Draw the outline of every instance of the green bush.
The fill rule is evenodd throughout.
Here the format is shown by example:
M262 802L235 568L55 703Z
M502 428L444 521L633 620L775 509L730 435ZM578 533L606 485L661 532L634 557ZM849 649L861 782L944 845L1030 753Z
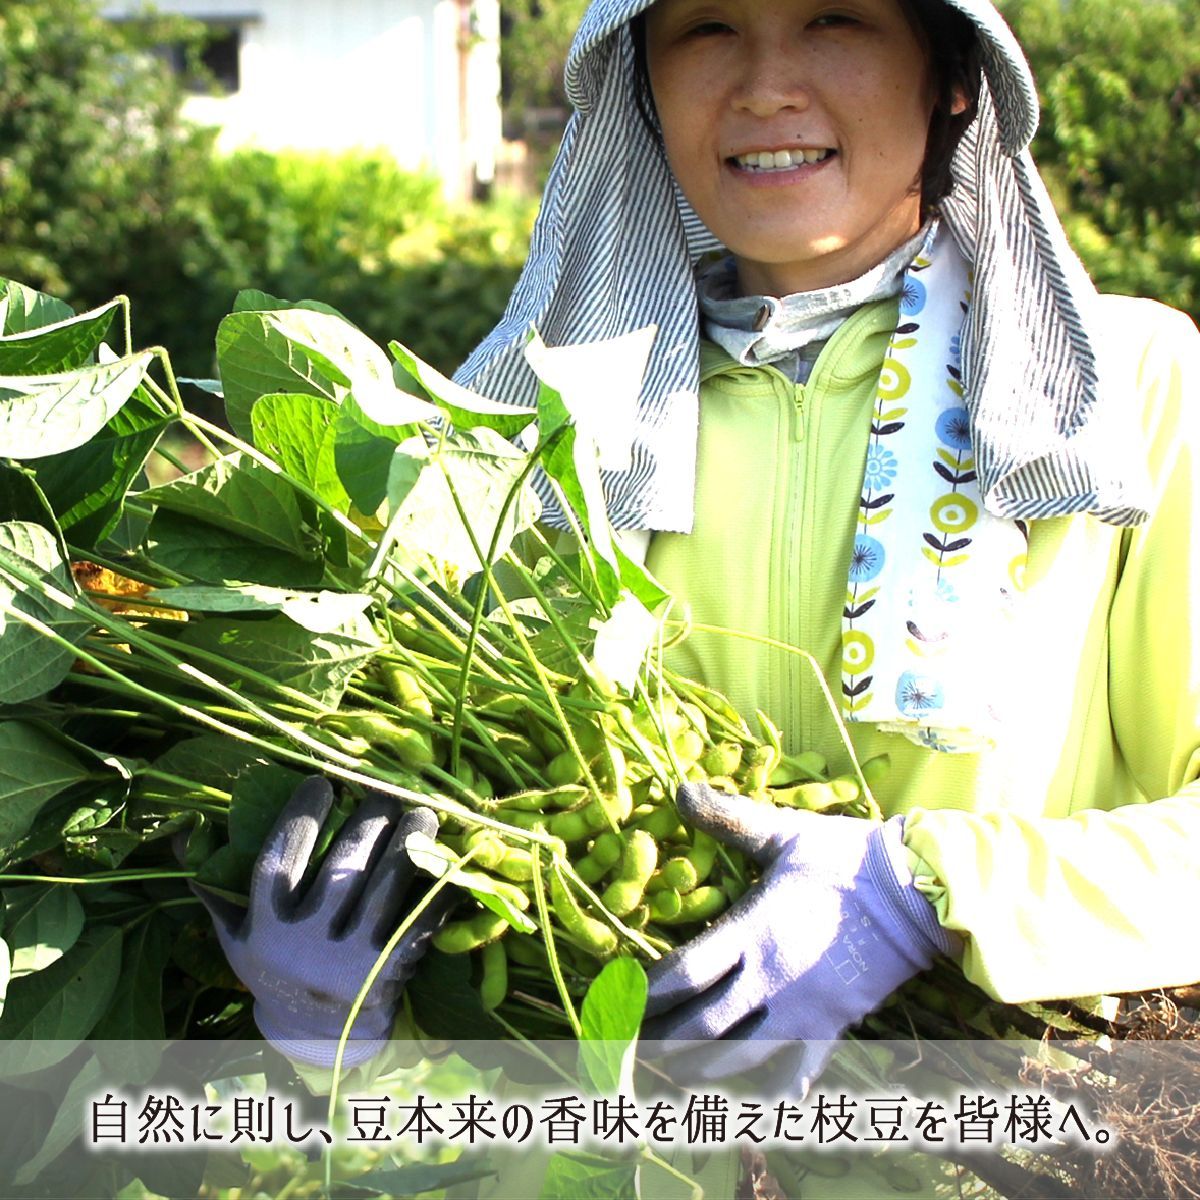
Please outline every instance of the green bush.
M1043 117L1033 149L1075 247L1102 290L1152 296L1200 318L1200 7L1192 0L1007 0L1003 8L1029 55L1041 93Z
M194 38L198 26L174 19L149 18L144 22L117 25L102 19L90 0L17 1L0 7L0 272L78 304L139 287L161 292L174 273L175 248L193 231L191 208L209 156L211 137L179 122L180 90L153 46Z
M403 172L385 156L242 153L214 156L211 135L180 120L183 93L157 49L170 42L197 50L203 30L194 22L155 17L119 24L102 19L93 0L21 0L0 5L0 272L83 308L124 292L132 298L140 344L166 344L183 374L212 374L215 327L241 287L255 287L289 298L314 297L336 306L375 339L397 338L445 370L452 370L498 319L527 250L532 208L505 204L456 209L443 202L435 180Z
M390 159L375 155L301 155L243 151L213 161L208 181L207 218L202 236L186 249L184 266L196 295L206 291L211 302L206 325L226 311L236 288L253 286L287 298L313 297L334 305L377 341L398 339L446 372L456 367L499 318L526 254L534 208L530 203L498 202L487 205L453 206L442 200L435 180L403 172Z

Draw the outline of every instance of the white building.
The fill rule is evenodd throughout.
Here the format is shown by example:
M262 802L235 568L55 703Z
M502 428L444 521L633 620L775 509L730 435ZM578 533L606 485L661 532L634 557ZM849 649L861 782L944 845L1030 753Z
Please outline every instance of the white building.
M219 145L322 151L357 149L386 150L406 169L426 169L440 176L449 197L466 197L477 185L491 183L501 139L499 48L499 0L156 0L157 11L184 15L207 23L212 35L205 58L225 94L192 96L185 111L191 119L220 127ZM145 5L139 0L110 0L102 5L105 15L118 19L136 17Z

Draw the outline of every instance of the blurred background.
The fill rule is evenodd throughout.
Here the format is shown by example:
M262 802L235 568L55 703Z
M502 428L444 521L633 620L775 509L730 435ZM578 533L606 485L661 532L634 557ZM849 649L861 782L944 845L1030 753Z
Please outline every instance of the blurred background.
M160 0L155 9L104 0L0 0L0 274L61 297L80 310L124 292L132 298L137 343L166 345L180 375L211 375L215 329L241 287L255 287L287 299L315 298L335 306L378 342L398 339L445 371L452 371L498 318L526 253L538 196L566 116L560 80L567 47L586 0ZM1031 57L1045 110L1034 150L1074 244L1102 289L1152 296L1200 317L1200 0L1008 0L1000 5Z

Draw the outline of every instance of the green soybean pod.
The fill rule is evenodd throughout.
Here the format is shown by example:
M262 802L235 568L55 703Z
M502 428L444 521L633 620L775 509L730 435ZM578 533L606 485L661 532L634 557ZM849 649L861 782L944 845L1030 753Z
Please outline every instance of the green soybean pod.
M707 749L700 757L699 763L709 777L732 777L741 765L743 754L742 744L731 741L722 741Z
M504 856L490 869L505 879L517 882L527 882L533 878L533 863L532 856L529 851L519 847L506 846Z
M695 870L698 883L704 882L710 874L714 865L718 849L718 844L715 838L702 830L696 829L693 834L693 843L686 856L693 866Z
M433 720L433 705L421 683L414 674L397 665L386 665L382 672L384 684L397 706L429 720Z
M678 915L681 907L681 896L671 888L655 893L650 899L649 904L650 920L660 922L666 922Z
M544 971L548 969L548 958L541 937L515 932L505 937L499 944L505 947L509 959L515 964Z
M579 783L584 777L583 765L578 757L568 749L563 751L552 758L545 769L545 775L547 782L554 786L559 786Z
M472 832L465 838L464 847L467 851L474 851L472 863L492 871L504 857L508 848L499 836L490 830L481 829Z
M647 830L660 844L686 837L686 830L673 806L664 804L645 816L637 818L635 827Z
M432 938L433 947L446 954L462 954L479 948L499 938L509 926L507 920L502 916L486 910L464 919L447 923Z
M624 843L621 836L609 830L599 834L593 842L587 854L573 865L584 881L590 884L597 882L614 867L621 857L624 849Z
M664 888L668 888L683 894L694 890L699 882L698 872L689 857L683 856L676 856L664 863L659 873Z
M642 903L623 919L628 928L638 930L644 929L649 922L650 918L650 906L646 903Z
M851 803L859 798L861 790L858 780L852 775L844 775L830 781L829 785L837 797L839 803Z
M812 811L821 811L843 802L841 796L831 783L818 781L802 783L791 787L772 789L771 796L773 802L778 805Z
M676 757L681 765L686 768L697 762L705 752L704 740L695 729L688 727L679 732L672 740L672 744Z
M643 830L629 830L624 838L624 848L615 877L605 890L601 898L607 908L617 916L625 917L641 904L646 885L654 871L657 863L657 844L651 835Z
M555 813L549 820L546 826L549 833L568 843L583 841L591 837L604 822L597 823L593 814L588 811L594 807L594 802L583 809Z
M657 918L661 924L682 924L709 920L724 910L727 905L727 898L721 887L703 886L680 897L680 909L674 916ZM669 893L658 893L663 896Z
M508 958L503 940L497 940L484 945L481 951L481 967L482 971L479 988L480 997L484 1011L491 1012L503 1001L508 991Z
M566 931L594 956L600 958L612 957L617 948L617 937L613 929L604 922L585 913L579 903L563 883L557 871L552 871L550 877L551 904L555 915Z

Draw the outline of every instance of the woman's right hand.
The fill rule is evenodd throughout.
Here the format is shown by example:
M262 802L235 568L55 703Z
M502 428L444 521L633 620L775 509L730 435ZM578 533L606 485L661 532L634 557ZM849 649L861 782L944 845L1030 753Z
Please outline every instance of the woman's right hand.
M402 814L396 801L377 795L368 799L345 821L307 892L300 891L314 845L335 798L329 782L310 776L293 793L264 844L252 873L247 910L192 885L209 912L231 967L255 998L255 1020L262 1034L291 1060L330 1067L353 1001L388 939L424 892L416 886L417 871L403 845L411 833L436 834L438 820L430 808ZM455 900L449 888L437 896L398 943L366 996L347 1043L343 1065L349 1068L374 1056L387 1040L402 989L415 970L429 940Z

